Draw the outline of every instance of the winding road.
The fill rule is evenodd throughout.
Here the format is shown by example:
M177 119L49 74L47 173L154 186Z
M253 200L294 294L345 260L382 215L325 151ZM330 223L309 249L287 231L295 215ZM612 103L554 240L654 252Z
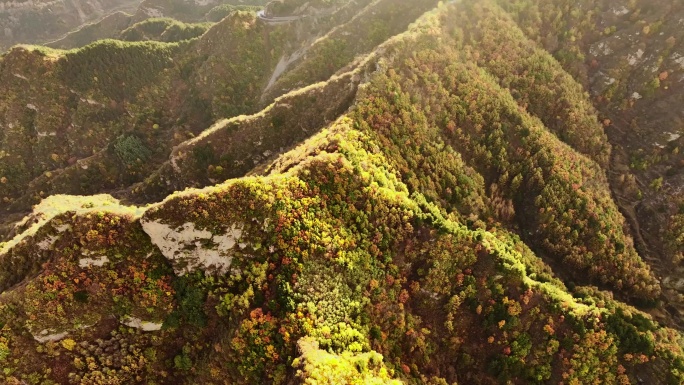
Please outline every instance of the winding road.
M288 23L294 21L301 19L306 16L293 15L295 16L285 16L273 17L267 16L265 10L261 10L257 12L258 18L266 23L271 25Z

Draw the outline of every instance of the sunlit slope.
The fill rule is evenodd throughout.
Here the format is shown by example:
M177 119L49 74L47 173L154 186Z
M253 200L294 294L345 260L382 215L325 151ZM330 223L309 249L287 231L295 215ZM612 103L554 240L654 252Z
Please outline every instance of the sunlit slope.
M54 217L28 244L41 242L48 261L38 275L3 295L4 338L9 363L15 354L21 355L8 379L62 364L61 368L43 376L48 379L70 378L78 384L103 376L131 383L222 383L225 379L239 383L320 380L347 377L366 383L392 378L489 384L505 380L540 382L565 378L582 382L629 380L637 375L676 383L681 351L677 332L659 327L649 317L591 289L580 289L581 298L573 298L566 289L518 239L504 230L465 227L459 220L449 219L419 193L410 194L373 139L354 129L354 118L344 118L285 156L286 173L274 168L272 176L237 179L218 186L175 195L139 213L96 207L71 216L65 229L64 215ZM116 326L123 323L146 331L129 332ZM109 351L98 355L98 347Z
M365 19L354 19L353 8L359 7L369 14L377 5L360 4L344 6L331 14L321 14L322 22L310 16L292 25L270 25L259 20L254 13L234 12L198 37L174 43L100 41L75 50L63 51L32 47L18 47L3 57L5 98L0 117L3 133L1 142L0 173L4 179L0 191L3 206L13 212L25 210L45 196L56 193L89 194L122 190L150 176L169 156L173 147L192 138L222 119L254 113L274 100L263 91L283 71L277 68L281 57L319 34L322 42L331 40L326 34L340 23L347 28L362 25ZM192 26L171 22L167 19L153 19L133 26L130 35L150 33L161 40L178 30L192 31ZM425 4L407 5L408 14L395 17L392 26L395 33L403 30L431 5ZM386 30L367 46L351 47L348 55L360 54L392 35L393 30ZM261 153L276 154L306 136L294 136L286 146L267 143ZM331 74L349 63L341 62L329 68ZM307 26L313 27L311 36L300 32ZM228 153L237 162L244 154ZM341 110L325 118L334 120ZM332 109L320 100L321 109Z
M344 21L314 43L271 84L277 60L306 45L306 39L288 40L299 28L266 29L250 13L237 13L208 30L201 38L174 44L102 42L71 53L19 49L2 60L24 55L34 64L21 80L30 81L42 73L58 89L60 79L44 69L69 77L72 91L120 102L111 107L143 112L143 99L167 114L192 111L186 100L201 101L208 124L190 135L174 137L157 115L138 121L146 135L119 135L112 146L53 175L43 172L40 183L81 181L86 172L96 178L122 171L112 159L130 158L140 174L118 185L73 188L75 193L110 191L136 207L107 196L48 198L16 227L17 236L0 246L0 321L0 361L6 383L29 381L65 383L201 384L424 383L431 384L562 383L630 383L681 384L684 380L684 341L665 314L655 320L648 312L664 306L661 284L634 246L628 226L612 197L609 182L612 149L592 100L552 56L540 49L495 1L416 5L413 21L394 19L385 36L359 45L353 55L330 41L351 38L355 20L381 20L392 1L369 3L356 17L330 16ZM158 75L154 83L142 83L133 71L112 71L107 79L89 70L90 56L112 58L137 50L149 55L138 68ZM265 57L228 43L252 39L266 46L278 38L285 42L256 73L248 72ZM680 217L674 215L665 247L675 255L681 247ZM324 45L340 60L318 68ZM180 88L174 70L201 86ZM148 143L166 143L166 152L153 150ZM33 181L28 190L51 194ZM68 58L74 73L59 72ZM251 74L231 83L230 73ZM166 78L168 93L154 90ZM175 96L178 109L164 109ZM241 62L227 60L241 53Z

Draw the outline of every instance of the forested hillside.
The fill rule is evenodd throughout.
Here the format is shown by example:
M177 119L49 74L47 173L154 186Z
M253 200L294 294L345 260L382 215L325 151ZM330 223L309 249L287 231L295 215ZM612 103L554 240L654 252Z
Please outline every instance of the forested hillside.
M147 0L139 8L166 10L139 20L115 14L62 40L67 50L28 45L13 47L0 60L0 240L0 378L10 384L684 384L684 344L680 312L684 310L684 191L680 108L684 70L678 23L683 8L675 0L633 1L623 7L604 0L465 0L445 3L434 0L276 1L264 6L153 3Z
M528 36L551 53L589 92L600 114L613 149L608 175L615 200L628 220L641 254L659 268L666 294L671 301L678 302L684 289L681 264L684 247L680 236L684 233L680 216L684 211L684 155L680 152L684 133L684 111L676 107L684 101L684 90L681 85L684 80L684 31L679 27L684 17L684 4L676 1L628 2L620 4L609 1L558 2L554 1L501 1L501 5L511 14Z

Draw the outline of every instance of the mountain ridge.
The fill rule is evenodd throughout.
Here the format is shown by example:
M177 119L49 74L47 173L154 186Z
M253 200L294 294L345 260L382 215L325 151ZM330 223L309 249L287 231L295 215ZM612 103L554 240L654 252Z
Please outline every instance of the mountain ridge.
M610 187L614 147L592 100L553 57L531 42L496 1L406 4L417 16L391 24L402 31L352 47L336 44L363 19L363 35L370 24L361 17L346 18L291 67L277 80L288 92L259 101L278 60L308 43L298 30L307 20L274 29L265 45L283 44L260 76L261 89L250 90L255 113L222 120L188 138L178 137L168 157L155 155L162 166L125 189L94 187L124 200L124 204L109 196L47 198L16 229L16 238L1 245L0 352L8 383L31 380L61 383L314 383L478 383L682 383L684 344L675 315L663 313L663 305L678 306L676 299L664 291L651 263L640 256ZM262 35L252 13L234 13L199 38L178 43L96 43L88 49L107 55L136 48L198 47L221 57L218 27L245 40ZM140 135L124 135L108 146L109 154L140 166L150 150ZM229 116L236 91L215 83L217 97L203 110L215 118ZM188 60L184 72L200 78L225 70L216 62ZM2 60L35 60L59 63L58 56L42 49L37 54L16 49ZM381 17L394 1L370 2L363 14ZM130 92L105 86L101 101L127 101L113 92ZM156 119L142 122L151 133L166 129ZM77 71L84 87L92 87L89 71ZM676 217L672 225L673 250L679 246ZM107 169L84 163L100 175ZM326 67L329 52L340 52ZM71 168L82 171L83 159Z

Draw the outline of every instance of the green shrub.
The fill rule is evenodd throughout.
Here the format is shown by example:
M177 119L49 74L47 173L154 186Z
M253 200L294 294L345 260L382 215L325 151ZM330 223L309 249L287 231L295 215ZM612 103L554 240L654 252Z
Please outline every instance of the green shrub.
M121 136L114 142L113 146L114 150L121 161L128 165L132 165L141 162L143 162L149 158L152 152L138 137L131 135L127 136Z

